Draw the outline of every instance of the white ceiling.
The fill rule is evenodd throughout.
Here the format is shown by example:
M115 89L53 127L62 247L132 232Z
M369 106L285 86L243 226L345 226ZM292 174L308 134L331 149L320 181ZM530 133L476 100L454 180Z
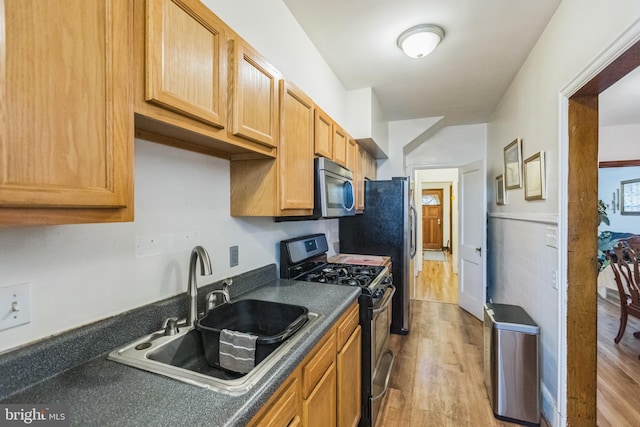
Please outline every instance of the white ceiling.
M447 125L481 123L486 122L558 6L560 0L322 0L283 0L347 90L372 87L389 121L443 116ZM445 30L444 40L432 54L422 59L413 59L405 56L396 44L397 38L404 30L421 23L437 24Z
M401 120L443 116L447 125L479 123L486 122L561 0L352 0L283 0L348 91L371 86L379 100L388 120ZM640 124L640 67L599 95L600 126ZM436 51L427 57L419 60L406 57L396 45L397 38L404 30L420 23L433 23L445 28L445 38Z

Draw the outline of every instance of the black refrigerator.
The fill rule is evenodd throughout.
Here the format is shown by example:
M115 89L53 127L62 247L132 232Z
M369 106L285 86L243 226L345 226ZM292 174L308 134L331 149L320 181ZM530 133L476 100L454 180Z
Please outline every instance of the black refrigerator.
M340 218L339 223L340 252L367 255L391 256L392 265L392 281L397 289L392 302L392 312L391 333L404 335L409 332L410 316L410 273L410 259L415 256L415 228L416 214L410 197L410 179L406 177L395 177L390 180L372 181L365 181L365 213L354 216Z

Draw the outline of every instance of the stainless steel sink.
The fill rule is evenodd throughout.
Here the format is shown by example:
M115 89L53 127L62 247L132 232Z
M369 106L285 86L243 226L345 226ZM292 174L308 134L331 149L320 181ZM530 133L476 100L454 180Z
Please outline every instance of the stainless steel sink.
M245 393L254 385L277 363L295 346L322 317L315 313L308 312L309 321L296 333L284 342L247 374L237 374L210 366L205 359L200 332L191 327L182 327L176 335L166 337L163 330L146 336L110 353L108 359L151 372L176 379L180 381L231 395L240 395Z

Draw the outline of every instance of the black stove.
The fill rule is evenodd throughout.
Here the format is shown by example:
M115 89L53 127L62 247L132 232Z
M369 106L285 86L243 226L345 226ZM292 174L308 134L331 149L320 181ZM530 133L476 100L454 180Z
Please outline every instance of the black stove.
M388 347L391 313L391 302L396 290L389 270L382 266L343 264L327 262L328 245L325 234L316 234L280 241L280 278L309 282L309 285L330 284L361 287L362 292L358 298L359 312L359 322L361 330L361 417L358 427L374 427L382 396L386 393L386 387L388 383L388 376L393 366L394 355ZM385 384L383 392L380 388L379 384Z
M329 263L322 264L307 271L300 270L300 274L292 278L303 281L353 286L360 286L367 293L374 293L380 283L388 275L385 267L380 266L360 265Z

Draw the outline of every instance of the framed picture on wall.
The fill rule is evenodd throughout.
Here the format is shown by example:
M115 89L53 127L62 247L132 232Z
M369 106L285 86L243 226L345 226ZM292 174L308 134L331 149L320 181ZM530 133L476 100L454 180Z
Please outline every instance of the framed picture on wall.
M620 198L620 215L640 215L640 178L636 179L621 181Z
M522 178L521 174L522 168L522 140L518 137L504 148L504 174L505 190L520 188L522 187Z
M507 203L506 196L504 181L504 176L505 175L501 174L496 177L495 182L495 189L496 205L504 205Z
M546 199L545 163L544 151L541 151L524 160L524 163L525 200L542 200Z

